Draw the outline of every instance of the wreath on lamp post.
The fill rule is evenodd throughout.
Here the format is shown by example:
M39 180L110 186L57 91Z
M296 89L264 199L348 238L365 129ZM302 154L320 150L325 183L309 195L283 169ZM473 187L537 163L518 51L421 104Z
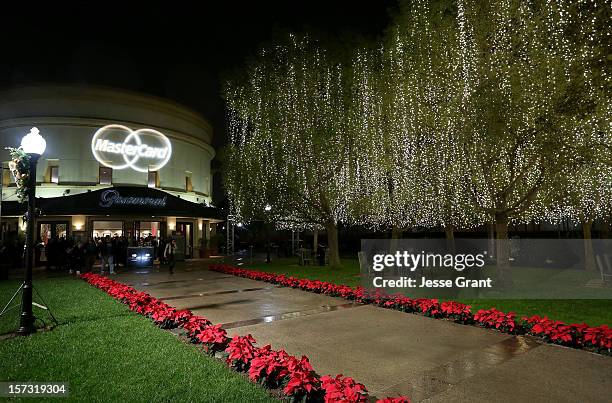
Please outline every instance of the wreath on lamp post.
M16 191L17 197L20 203L26 203L28 200L28 180L30 173L30 157L21 147L15 148L8 147L6 148L9 152L11 159L9 163L9 168L15 179L17 189Z

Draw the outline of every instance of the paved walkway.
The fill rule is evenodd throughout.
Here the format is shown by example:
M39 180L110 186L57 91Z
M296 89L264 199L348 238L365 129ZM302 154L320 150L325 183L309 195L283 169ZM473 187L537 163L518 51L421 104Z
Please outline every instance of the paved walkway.
M169 275L165 269L142 270L117 275L115 280L130 284L180 309L188 309L209 319L214 323L223 323L230 336L252 334L260 345L268 344L294 355L307 355L320 375L343 373L365 384L372 395L379 397L406 395L414 401L439 402L514 402L518 401L551 402L609 402L612 395L612 358L577 350L542 344L529 337L511 336L487 330L366 305L353 304L345 300L208 271L204 262L192 262L178 267L174 275Z

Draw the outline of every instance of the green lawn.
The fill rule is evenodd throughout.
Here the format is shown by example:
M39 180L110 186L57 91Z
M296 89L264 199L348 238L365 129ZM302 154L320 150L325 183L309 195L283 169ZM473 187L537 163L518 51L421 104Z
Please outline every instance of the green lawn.
M106 294L80 280L63 278L35 281L35 285L52 308L61 325L54 330L0 341L0 381L66 381L70 383L70 401L137 401L142 402L165 401L199 401L218 402L244 401L255 402L274 401L265 390L253 384L218 361L205 355L194 346L183 343L170 333L154 326L150 320L132 312ZM0 282L0 303L9 298L19 282ZM0 334L13 328L16 322L5 318L0 318Z
M612 325L612 300L606 299L572 299L568 300L548 299L518 299L514 300L502 299L459 299L458 301L472 305L474 311L480 309L496 308L506 312L511 311L516 312L519 317L537 314L542 316L546 315L551 319L574 323L580 323L585 322L593 327L602 324ZM286 274L296 277L314 279L353 286L360 286L359 265L357 259L342 259L342 267L332 269L328 267L308 266L298 266L297 259L278 259L269 264L264 263L249 265L245 267L263 271Z

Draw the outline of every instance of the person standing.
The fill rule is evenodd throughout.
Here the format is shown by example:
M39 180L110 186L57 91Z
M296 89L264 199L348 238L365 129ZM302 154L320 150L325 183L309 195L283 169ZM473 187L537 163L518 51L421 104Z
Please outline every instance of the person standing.
M166 262L167 262L169 266L169 270L170 274L174 274L175 259L176 245L176 241L172 238L166 245L164 252L164 258Z
M81 272L83 265L85 247L82 242L77 242L79 243L75 244L71 251L70 257L71 261L71 268L70 272L75 271L77 276L81 274Z
M164 265L165 264L165 260L164 253L165 255L165 250L167 243L165 239L160 237L159 245L158 250L158 257L160 264Z
M113 260L114 266L119 269L120 259L121 241L118 236L115 235L112 240Z
M109 274L115 274L114 269L114 255L113 244L111 240L110 236L107 235L101 243L100 248L100 253L102 260L100 274L103 274L104 270L108 265L109 270Z
M94 240L89 237L86 244L84 253L85 257L85 272L91 272L95 263L96 259L97 251L97 247Z
M317 261L319 266L325 266L325 257L326 251L324 245L319 244L317 247L316 253Z

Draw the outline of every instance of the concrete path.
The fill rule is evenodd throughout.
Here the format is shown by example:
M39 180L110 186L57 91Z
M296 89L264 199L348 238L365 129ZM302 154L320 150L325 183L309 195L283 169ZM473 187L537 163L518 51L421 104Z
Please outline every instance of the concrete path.
M529 337L511 336L483 329L365 305L354 304L345 300L208 271L204 262L192 262L178 267L174 275L169 275L165 269L142 270L116 275L116 280L132 285L180 309L188 309L217 323L223 323L230 336L252 333L259 345L272 344L273 348L282 348L292 355L308 355L315 369L322 375L343 373L365 384L372 395L379 397L406 395L413 401L440 402L518 402L522 401L545 402L608 402L612 401L612 358L577 350L543 344Z

